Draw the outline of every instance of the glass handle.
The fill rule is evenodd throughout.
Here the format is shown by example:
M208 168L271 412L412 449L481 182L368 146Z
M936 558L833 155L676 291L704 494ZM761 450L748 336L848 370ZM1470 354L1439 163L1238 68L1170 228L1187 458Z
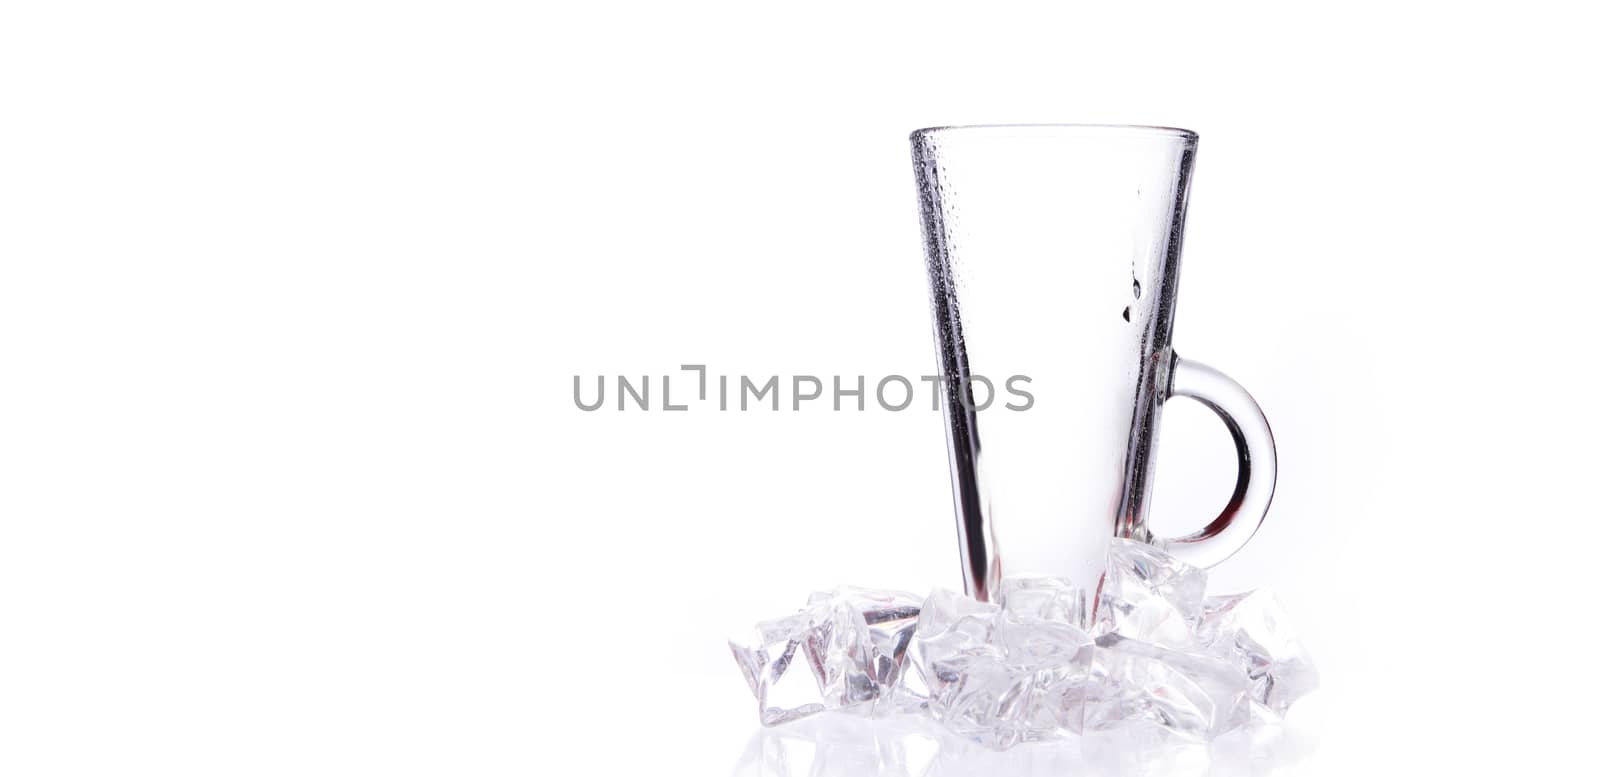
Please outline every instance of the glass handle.
M1232 496L1217 518L1198 531L1178 538L1157 538L1154 542L1182 561L1201 567L1213 566L1233 555L1254 535L1264 519L1274 492L1277 468L1276 450L1270 426L1258 404L1242 386L1222 372L1199 362L1179 358L1175 353L1168 396L1183 396L1199 401L1218 415L1229 430L1237 450L1238 474Z

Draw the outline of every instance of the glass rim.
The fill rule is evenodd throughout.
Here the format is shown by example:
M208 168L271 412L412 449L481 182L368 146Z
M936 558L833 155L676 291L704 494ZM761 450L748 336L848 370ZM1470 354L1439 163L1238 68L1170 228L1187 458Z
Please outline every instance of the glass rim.
M1028 124L1011 124L944 125L921 128L909 133L912 139L933 135L951 134L970 135L1056 136L1083 135L1119 135L1152 136L1181 139L1191 143L1198 140L1198 133L1188 129L1167 126L1122 124L1084 124L1062 123Z

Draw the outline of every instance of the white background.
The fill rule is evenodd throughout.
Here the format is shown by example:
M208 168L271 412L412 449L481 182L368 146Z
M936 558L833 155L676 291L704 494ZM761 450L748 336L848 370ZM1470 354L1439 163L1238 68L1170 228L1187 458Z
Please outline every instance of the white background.
M932 411L578 411L572 376L660 375L702 362L715 374L922 374L933 364L906 132L938 124L1062 121L1169 124L1201 133L1175 342L1247 384L1272 418L1283 460L1276 505L1262 533L1212 577L1217 591L1271 585L1282 593L1324 670L1325 686L1294 718L1317 742L1301 773L1575 767L1594 735L1594 353L1596 157L1594 20L1578 4L1084 5L833 4L13 3L0 12L0 774L729 774L756 728L753 706L720 640L725 628L791 610L814 588L845 582L921 590L959 585L941 425ZM1155 521L1174 532L1214 512L1233 477L1226 433L1200 408L1174 402L1164 430Z

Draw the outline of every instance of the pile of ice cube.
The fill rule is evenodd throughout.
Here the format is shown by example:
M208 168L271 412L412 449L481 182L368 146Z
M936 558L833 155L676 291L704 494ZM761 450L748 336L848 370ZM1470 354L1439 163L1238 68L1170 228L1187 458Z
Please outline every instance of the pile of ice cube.
M1063 579L1006 579L991 604L939 589L923 599L907 593L846 587L813 595L803 611L758 625L751 637L729 643L757 701L763 725L776 725L826 710L845 710L875 715L922 714L990 748L1145 725L1182 738L1205 742L1261 716L1274 719L1317 685L1317 674L1275 598L1266 591L1205 598L1205 574L1147 544L1119 540L1110 548L1097 608L1086 614L1085 595Z

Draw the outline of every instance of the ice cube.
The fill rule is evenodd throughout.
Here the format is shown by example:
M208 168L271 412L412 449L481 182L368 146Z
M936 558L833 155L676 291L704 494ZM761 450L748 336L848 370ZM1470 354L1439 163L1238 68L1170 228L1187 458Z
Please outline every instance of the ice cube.
M1231 658L1250 679L1252 699L1276 715L1281 715L1296 701L1319 686L1319 676L1307 652L1290 626L1286 612L1272 592L1262 589L1241 594L1206 598L1198 635L1214 653Z
M1179 561L1151 545L1130 540L1115 539L1108 551L1106 569L1099 589L1091 632L1096 636L1114 634L1179 650L1191 649L1198 645L1195 630L1201 615L1206 579L1204 570Z
M1083 593L1068 580L1061 578L1036 577L1032 578L1005 578L999 586L995 600L1006 613L1015 617L1034 620L1070 623L1081 628L1086 625L1084 616L1085 606Z
M1186 653L1112 634L1097 638L1086 693L1084 731L1104 730L1136 723L1159 726L1179 735L1204 742L1249 721L1248 679L1231 662L1209 655Z
M771 727L828 709L856 708L887 696L898 681L918 615L919 598L907 593L843 587L812 595L807 607L794 615L758 624L753 634L729 641L730 648L757 702L762 723Z

